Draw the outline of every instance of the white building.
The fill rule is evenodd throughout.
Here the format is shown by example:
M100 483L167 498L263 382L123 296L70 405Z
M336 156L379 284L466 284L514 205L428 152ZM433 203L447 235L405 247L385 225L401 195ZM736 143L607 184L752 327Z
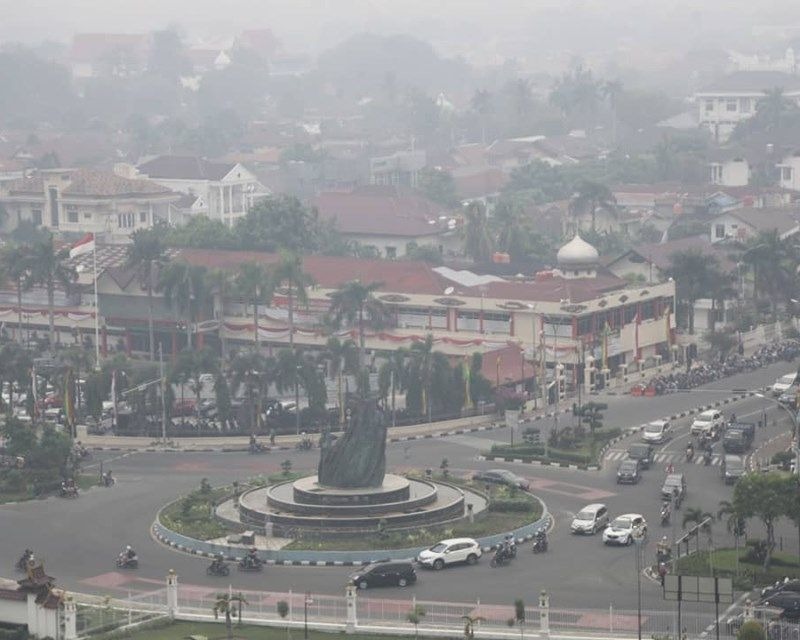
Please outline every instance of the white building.
M724 212L710 220L710 241L714 243L730 240L743 242L763 231L777 231L780 237L784 239L800 232L800 209L793 207L771 207L759 208L745 207Z
M748 119L754 115L758 100L765 96L765 91L778 87L783 88L784 96L800 103L800 76L777 72L755 72L738 72L720 79L698 92L694 96L698 111L700 126L707 128L719 142L726 140L738 123Z
M788 155L784 156L780 162L776 166L778 172L779 186L786 189L800 191L800 151L796 151Z
M270 195L270 191L257 179L255 175L240 163L210 161L200 157L161 155L140 164L135 170L129 165L119 165L114 169L119 173L134 171L141 177L145 177L174 191L198 197L203 206L192 210L230 225L234 220L244 216L256 200Z
M746 158L737 155L726 159L722 158L717 159L709 163L709 180L710 184L731 187L745 186L749 184L750 172L749 164Z

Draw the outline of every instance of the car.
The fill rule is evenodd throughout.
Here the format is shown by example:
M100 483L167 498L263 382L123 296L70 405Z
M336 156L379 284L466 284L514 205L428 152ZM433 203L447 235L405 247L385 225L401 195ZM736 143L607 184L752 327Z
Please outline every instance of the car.
M624 483L634 484L638 483L640 479L640 464L638 460L630 458L622 461L618 468L616 481L618 485Z
M642 439L645 443L656 444L661 444L668 440L671 436L671 424L669 420L658 420L647 423L644 427L642 434Z
M754 436L754 431L747 429L744 425L738 424L734 424L727 429L723 437L723 450L727 453L745 453L750 449Z
M609 516L607 506L601 503L593 503L586 506L575 515L571 524L571 532L575 534L588 534L592 535L609 524Z
M471 538L456 538L443 540L429 548L420 552L416 560L419 565L439 570L448 565L460 563L475 564L482 555L482 550L477 541Z
M777 397L791 389L796 384L797 378L797 372L791 373L779 377L771 387L772 395Z
M721 472L725 484L733 484L740 478L745 475L746 471L743 459L739 456L735 455L725 455L721 465Z
M798 406L797 401L797 390L793 388L781 394L778 398L778 402L783 405L792 409L797 410Z
M663 500L668 500L674 502L676 507L680 506L686 494L686 482L683 474L679 473L667 474L661 489L661 495Z
M723 429L725 420L722 412L715 410L708 410L702 412L696 417L691 426L690 431L692 435L696 435L703 434L707 437L716 438L721 430Z
M520 489L529 490L530 484L528 480L509 471L504 469L493 469L489 470L476 472L473 476L473 481L498 484L509 486L515 486Z
M761 593L761 599L768 598L778 593L783 591L800 592L800 579L793 579L785 578L784 580L780 580L771 585L762 588Z
M654 459L654 454L653 447L648 444L642 443L635 443L630 446L627 451L627 458L629 459L638 461L641 470L647 469L652 466Z
M615 544L620 545L629 545L638 539L645 537L647 532L647 523L642 515L630 513L618 516L610 523L603 533L603 542L607 545Z
M800 593L796 591L783 590L761 599L758 606L765 606L778 608L786 610L796 610L800 609Z
M416 582L417 577L412 561L383 561L366 565L350 575L350 579L357 588L362 590L380 586L398 586L403 587Z

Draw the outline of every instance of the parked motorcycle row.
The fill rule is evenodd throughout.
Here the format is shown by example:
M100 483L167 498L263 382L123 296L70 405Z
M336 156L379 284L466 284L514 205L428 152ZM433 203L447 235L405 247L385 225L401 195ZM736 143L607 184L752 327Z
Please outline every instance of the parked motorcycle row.
M647 383L647 387L653 389L657 395L676 391L689 390L716 380L764 367L779 361L793 361L800 353L800 341L793 339L787 339L769 343L759 346L752 356L745 356L737 353L729 356L719 363L697 363L688 371L656 376Z

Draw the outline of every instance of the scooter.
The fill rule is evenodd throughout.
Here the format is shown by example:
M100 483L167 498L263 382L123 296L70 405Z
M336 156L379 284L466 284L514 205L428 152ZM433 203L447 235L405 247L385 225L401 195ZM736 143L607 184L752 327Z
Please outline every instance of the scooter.
M544 530L539 530L535 535L532 550L534 554L547 552L548 548L548 541L546 533Z
M119 555L116 561L116 567L124 569L134 569L138 568L138 556L129 557L124 552Z
M516 554L515 546L513 551L504 546L498 547L489 563L491 568L495 568L510 563Z
M252 559L248 559L248 557L244 557L240 559L237 565L238 570L248 572L260 572L263 568L263 561L257 558Z
M229 575L230 569L228 565L221 561L215 561L207 567L207 575L212 576L219 576L221 577Z
M665 505L666 506L662 506L660 515L661 519L661 526L668 526L670 522L671 514L671 510L669 506Z
M703 461L705 466L709 466L711 464L713 455L711 450L707 448L704 452L703 457Z
M688 462L692 462L694 455L694 448L692 447L687 447L686 452L686 461Z
M60 490L60 497L67 498L77 498L79 496L77 487L73 486L62 486Z

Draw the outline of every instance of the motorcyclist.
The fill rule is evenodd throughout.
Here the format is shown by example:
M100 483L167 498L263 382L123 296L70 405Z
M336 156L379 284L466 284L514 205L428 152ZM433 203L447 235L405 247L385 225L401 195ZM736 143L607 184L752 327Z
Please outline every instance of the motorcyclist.
M547 535L545 529L540 529L535 533L534 542L534 549L538 551L543 551L547 549Z
M709 444L709 445L705 450L703 455L704 463L707 465L711 463L713 456L713 445Z
M694 447L692 443L689 443L686 448L686 457L688 461L691 461L694 455Z
M505 535L503 543L503 548L505 555L509 558L514 557L516 553L516 541L513 534L509 533Z
M670 501L665 501L662 502L661 512L661 516L662 522L668 522L671 516L671 512L672 508Z
M126 563L129 563L133 561L138 559L135 551L130 545L126 545L126 548L122 555L123 558Z
M260 565L261 561L257 554L257 548L253 547L249 549L247 555L243 559L245 566L250 567L255 567Z
M657 544L657 557L660 563L665 559L668 559L671 554L671 550L667 536L663 536Z
M221 571L225 565L224 560L224 555L220 554L215 555L211 564L210 569L215 572Z
M111 470L109 468L102 476L102 481L104 486L108 487L114 485L114 479L112 476Z

